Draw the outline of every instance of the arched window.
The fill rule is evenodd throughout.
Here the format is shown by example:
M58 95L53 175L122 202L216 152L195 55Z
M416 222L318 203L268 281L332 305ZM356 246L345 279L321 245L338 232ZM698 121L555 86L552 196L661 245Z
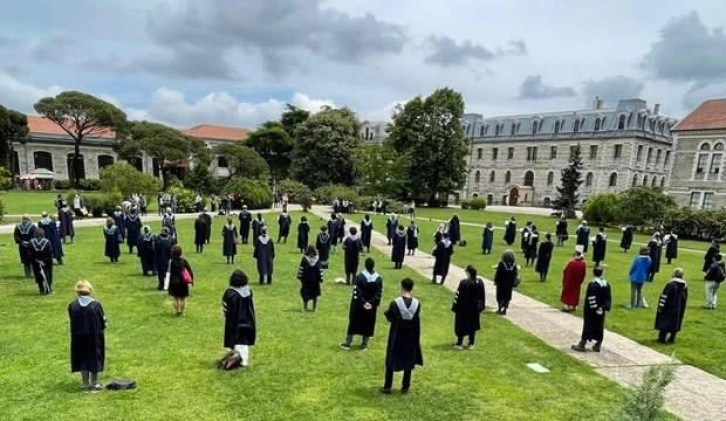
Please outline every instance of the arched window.
M509 171L507 171L505 175L505 183L510 183L511 181L511 172Z
M543 200L543 206L546 207L550 207L551 203L551 199L549 197L545 197Z
M624 130L626 126L626 119L625 115L621 115L619 119L618 125L618 129L620 130Z
M586 186L588 187L592 186L594 176L592 172L590 172L586 174L585 183Z
M723 151L724 149L724 144L722 143L718 143L713 147L714 151Z
M636 163L639 163L641 160L642 159L643 147L642 145L639 145L637 149L636 159Z
M478 169L475 173L475 183L478 184L480 183L481 174L479 170Z
M631 187L636 187L638 182L638 176L639 175L635 174L633 176Z
M97 160L98 168L99 170L106 167L111 165L114 164L114 159L112 156L108 155L98 155Z
M524 180L524 185L530 187L532 187L534 183L534 172L532 171L528 171L525 173Z
M579 120L575 120L574 125L573 131L575 132L579 132L580 128L580 122Z
M75 180L77 174L78 179L85 178L85 169L83 155L79 154L76 162L74 166L74 154L70 152L67 156L68 179ZM78 172L76 175L76 170Z
M489 180L491 183L495 182L495 172L493 169L490 173Z
M556 134L560 132L560 127L561 129L560 122L561 121L556 121L555 124L554 129L554 133Z
M548 173L547 180L547 186L552 186L554 182L554 173L555 172L551 171Z
M617 187L617 173L613 173L610 175L609 182L609 187Z
M601 127L601 120L600 118L596 118L595 122L594 131L600 131Z
M142 158L137 156L138 157L132 157L127 160L128 163L138 170L142 172L143 172L143 162Z
M654 176L651 181L651 187L656 187L657 183L657 177Z
M43 151L38 151L33 153L34 161L34 169L46 169L52 171L54 170L53 163L53 158L51 153Z
M645 175L643 177L643 182L642 184L644 187L648 185L648 177L649 176Z
M664 175L661 179L660 186L661 188L665 188L666 177Z

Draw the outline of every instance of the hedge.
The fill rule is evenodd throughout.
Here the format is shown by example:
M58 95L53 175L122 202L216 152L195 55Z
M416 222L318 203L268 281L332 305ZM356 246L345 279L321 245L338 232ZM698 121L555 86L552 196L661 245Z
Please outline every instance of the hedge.
M237 194L244 200L244 204L250 209L266 209L271 207L273 200L272 193L267 183L261 180L245 179L233 179L226 184L224 191L227 192Z

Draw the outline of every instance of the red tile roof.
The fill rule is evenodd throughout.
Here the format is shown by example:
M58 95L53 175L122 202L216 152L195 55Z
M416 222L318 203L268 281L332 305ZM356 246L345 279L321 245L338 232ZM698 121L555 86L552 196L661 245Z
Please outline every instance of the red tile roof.
M70 137L62 128L47 118L42 116L28 116L28 125L30 134L40 134L64 136ZM111 130L107 129L99 133L96 133L88 137L97 138L102 138L115 139L115 133Z
M671 131L689 131L712 130L726 130L726 99L716 99L706 101L703 103L677 124Z
M243 128L206 124L202 124L200 125L194 126L183 131L185 134L202 139L225 141L243 141L248 135L249 131Z

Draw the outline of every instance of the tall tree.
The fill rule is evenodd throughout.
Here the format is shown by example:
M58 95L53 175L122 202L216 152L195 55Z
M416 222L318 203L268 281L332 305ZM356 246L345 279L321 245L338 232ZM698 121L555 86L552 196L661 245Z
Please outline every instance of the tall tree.
M397 154L390 142L386 141L382 145L370 144L364 145L358 149L355 155L356 159L357 172L359 176L358 184L363 190L364 194L371 195L383 195L390 198L405 199L408 192L407 185L408 164L410 157L406 154Z
M0 166L5 166L11 173L16 173L20 169L14 168L13 151L13 141L23 141L27 136L29 131L27 117L25 114L15 110L6 108L0 104Z
M296 129L302 124L308 120L310 116L310 112L307 111L290 104L287 104L286 109L282 114L280 119L280 123L291 138L296 138Z
M346 107L342 109L326 109L312 116L296 130L296 143L293 157L292 174L294 178L313 188L328 184L338 184L353 185L356 179L354 154L360 142L359 135L360 125L354 113Z
M218 146L213 150L216 154L224 157L227 162L230 173L230 178L243 178L264 179L269 173L269 167L267 163L255 150L240 143L233 143Z
M581 171L583 167L581 156L581 148L579 143L571 149L568 166L561 171L561 186L557 188L558 197L554 200L552 205L553 209L560 211L564 215L568 218L573 218L576 214L575 210L579 200L578 190L583 181L581 177Z
M288 177L292 160L292 155L294 147L294 139L290 136L281 123L273 122L269 122L264 124L261 128L251 133L245 141L245 144L259 153L269 166L272 177L276 180L281 180Z
M448 88L437 90L425 99L417 97L398 109L389 128L389 138L397 153L409 155L408 175L408 190L417 195L416 199L426 199L431 204L435 204L446 199L449 194L462 187L466 178L466 163L465 158L468 152L467 142L461 126L461 121L464 111L464 102L460 93Z
M55 123L73 139L74 143L73 178L75 188L79 187L80 172L79 163L80 148L86 138L101 134L106 131L115 131L117 138L123 137L127 121L126 114L115 106L107 102L88 94L76 91L67 91L59 94L55 97L45 97L38 101L34 106L35 111L44 116Z

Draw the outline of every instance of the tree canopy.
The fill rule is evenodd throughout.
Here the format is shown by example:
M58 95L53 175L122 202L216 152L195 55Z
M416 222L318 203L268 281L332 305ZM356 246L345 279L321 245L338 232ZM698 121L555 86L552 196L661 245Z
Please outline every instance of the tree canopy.
M578 143L571 151L568 166L561 171L561 186L557 188L558 197L553 202L552 208L559 211L568 218L573 218L576 214L575 210L578 204L579 198L578 190L583 181L581 177L581 173L583 166L581 156L581 148Z
M12 172L19 169L13 167L12 150L13 152L12 143L13 141L25 139L29 131L27 117L25 114L15 110L6 108L0 104L0 166L6 166Z
M281 123L275 122L268 122L259 129L251 133L245 141L245 145L255 150L267 163L270 169L271 175L277 180L281 180L288 177L295 143L293 137L290 136Z
M445 199L452 192L462 187L466 179L466 157L468 150L467 142L461 126L461 121L464 111L464 102L460 93L448 88L437 90L425 99L417 97L398 109L389 128L389 140L397 153L407 155L409 164L407 171L408 184L407 189L415 194L417 199L427 199L429 203L433 204Z
M663 220L667 212L672 209L676 208L676 204L672 196L668 195L661 188L643 187L636 187L625 190L620 195L620 201L619 205L621 222L639 226L651 225Z
M352 111L346 108L341 109L326 109L312 116L304 123L299 126L296 132L296 143L293 157L292 174L294 178L313 188L328 184L340 184L351 185L355 182L356 170L354 154L360 142L359 135L360 124Z
M38 101L34 106L35 111L54 122L74 140L74 163L72 172L74 183L74 187L78 188L80 179L79 162L80 148L85 138L100 134L109 130L115 131L118 138L122 137L125 132L127 120L125 113L112 104L88 94L76 91L67 91L59 94L55 97L45 97Z
M296 130L300 125L308 120L310 116L310 112L299 108L291 104L287 104L286 109L282 114L280 120L280 124L293 140L296 136Z
M233 143L217 146L214 150L215 153L225 158L230 172L230 178L249 178L258 179L266 177L269 173L269 167L266 161L253 149L240 143Z
M408 165L410 158L407 154L397 154L390 142L386 142L380 145L372 144L364 145L356 151L356 164L359 177L358 184L366 195L382 195L386 197L404 199L407 193L406 187L408 182L407 175L409 170Z
M159 180L152 176L141 172L132 166L126 163L116 163L103 168L100 172L101 190L108 193L116 192L121 193L124 198L128 198L134 193L142 193L148 195L152 195L158 192L161 186Z

